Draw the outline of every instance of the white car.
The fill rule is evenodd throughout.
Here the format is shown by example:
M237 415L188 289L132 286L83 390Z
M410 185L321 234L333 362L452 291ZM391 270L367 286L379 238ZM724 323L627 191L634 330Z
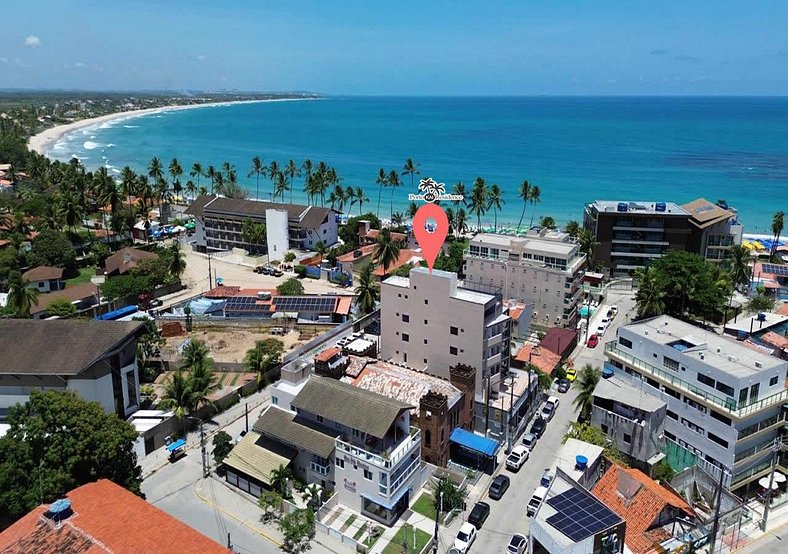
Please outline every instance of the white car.
M554 415L557 408L560 402L558 398L554 396L549 396L542 409L541 413L541 417L547 421L550 421Z
M530 452L526 446L522 445L516 445L506 459L506 466L508 470L516 471L520 469L524 463L528 460Z
M477 531L475 527L467 522L463 523L455 539L453 547L459 554L466 554L476 537Z
M597 327L596 334L600 337L604 336L605 333L607 329L607 326L605 325L600 325Z
M506 554L524 554L527 549L527 539L524 535L520 534L514 534L511 538L509 543L507 547Z
M604 325L605 327L609 326L612 320L613 319L609 317L605 317L601 320L600 325Z
M612 305L610 308L611 312L612 310L614 314L617 314L619 309L617 305Z

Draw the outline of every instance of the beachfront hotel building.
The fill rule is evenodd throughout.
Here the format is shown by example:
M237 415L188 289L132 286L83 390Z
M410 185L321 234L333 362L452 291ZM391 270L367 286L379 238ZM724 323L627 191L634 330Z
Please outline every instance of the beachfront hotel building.
M704 198L700 198L681 206L689 215L690 237L688 244L688 250L699 254L710 263L719 263L730 257L730 248L736 245L741 245L743 236L743 226L738 222L737 213L725 204L721 205L712 203Z
M756 485L759 478L767 474L772 460L772 449L775 439L783 435L788 415L788 390L785 383L788 362L746 347L737 342L668 316L660 316L618 328L617 338L605 344L606 367L614 370L617 378L628 381L668 404L664 427L665 452L671 464L679 470L696 464L718 476L721 467L725 468L724 484L733 492L745 492ZM788 457L784 450L778 455L778 471L788 472Z
M396 276L389 277L381 284L381 359L401 364L450 380L450 369L460 363L476 369L474 381L475 411L477 415L483 410L487 400L497 397L502 385L502 375L509 371L509 343L511 319L504 311L501 297L460 287L456 273L434 270L431 274L427 268L413 268L408 278Z
M578 319L578 305L582 296L582 279L586 265L586 258L575 239L566 233L547 229L531 229L525 237L515 237L493 234L478 234L472 238L464 254L466 281L467 286L497 288L505 299L516 299L533 307L531 323L544 327L575 327Z
M287 251L292 249L311 250L320 242L329 247L337 243L338 239L337 212L329 208L291 204L277 203L204 195L198 197L187 209L185 213L195 218L195 240L193 248L200 252L228 251L237 248L247 250L259 249L268 254L271 259L281 259ZM243 240L243 222L248 219L266 225L266 243L257 248Z
M687 250L690 239L690 214L680 206L670 202L644 202L602 201L598 200L585 206L583 226L594 235L597 244L592 255L595 267L602 267L612 277L630 276L634 270L646 266L669 250Z

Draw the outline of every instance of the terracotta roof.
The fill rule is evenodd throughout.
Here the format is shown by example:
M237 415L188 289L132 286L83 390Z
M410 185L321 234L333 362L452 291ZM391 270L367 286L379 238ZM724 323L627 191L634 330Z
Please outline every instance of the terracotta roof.
M395 263L388 267L388 271L385 274L382 264L375 268L373 274L379 277L382 277L387 274L390 274L398 268L407 264L414 258L418 258L418 260L422 260L423 258L422 252L414 250L405 249L401 249L398 258ZM415 262L414 267L419 265L418 261Z
M393 241L403 242L404 243L407 239L407 235L402 233L396 232L391 232L390 234ZM365 239L375 242L380 232L378 229L370 229L365 236Z
M514 359L524 364L530 363L543 372L550 374L559 364L562 357L546 349L528 344L519 349Z
M0 535L0 552L11 554L100 554L104 553L123 554L134 554L145 552L164 554L198 553L203 554L231 554L230 550L109 480L103 479L74 489L65 496L71 500L73 514L57 526L45 516L49 506L39 506L12 525Z
M775 311L776 314L784 316L788 316L788 302L786 302L776 310Z
M338 296L338 301L336 306L335 313L343 315L349 315L352 307L353 297L349 296Z
M683 511L687 515L692 517L696 514L683 498L659 484L640 471L632 468L626 469L614 464L595 485L592 492L595 496L626 521L625 544L636 554L644 554L653 548L655 542L646 533L657 522L658 518L665 508L670 507ZM619 491L627 491L628 499Z
M540 341L539 346L561 356L563 356L570 345L576 344L577 338L577 332L573 330L564 328L553 327L549 329L544 338Z
M337 257L337 260L341 262L351 262L358 259L363 259L373 254L376 245L372 244L374 245L364 245L354 250ZM362 252L360 256L356 256L354 253L358 251Z
M697 227L702 229L735 216L734 213L719 206L703 198L699 198L680 207L690 214L690 222Z
M214 299L227 298L235 296L241 291L241 287L237 286L219 286L215 287L204 294L204 297Z
M61 290L39 295L36 301L31 307L30 314L37 314L44 311L56 300L64 299L73 302L81 301L93 298L97 304L100 297L99 288L92 283L83 283L78 285L68 286Z
M341 349L337 347L333 347L326 349L319 353L314 357L315 361L323 362L327 362L331 360L335 356L341 353Z
M289 222L305 228L317 228L330 214L337 213L329 208L291 204L275 203L260 201L210 196L199 196L188 208L184 213L198 217L204 218L205 214L225 214L241 216L253 216L264 217L267 209L283 210L287 212Z
M46 266L38 266L26 272L22 275L23 279L33 282L34 281L39 281L58 280L62 278L63 270L62 268Z
M0 374L32 374L77 375L117 347L142 328L142 322L125 322L70 319L48 320L0 319L0 352L4 352L0 359Z
M510 308L509 313L510 318L513 320L517 320L521 316L524 311L524 306L515 306L517 307Z
M784 336L772 331L768 331L759 338L764 342L781 349L788 350L788 337Z
M105 269L107 274L117 273L122 274L137 266L138 263L144 260L158 258L158 254L129 247L121 250L106 258L105 263Z

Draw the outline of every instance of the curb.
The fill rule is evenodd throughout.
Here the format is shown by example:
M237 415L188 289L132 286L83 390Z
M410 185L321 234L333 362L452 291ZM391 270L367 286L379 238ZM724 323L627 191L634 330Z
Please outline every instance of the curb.
M283 543L265 533L265 532L255 527L250 525L243 519L215 504L201 494L201 486L205 479L200 479L195 485L193 490L198 499L209 506L221 512L237 522L238 523L254 532L270 542L278 548L282 547Z

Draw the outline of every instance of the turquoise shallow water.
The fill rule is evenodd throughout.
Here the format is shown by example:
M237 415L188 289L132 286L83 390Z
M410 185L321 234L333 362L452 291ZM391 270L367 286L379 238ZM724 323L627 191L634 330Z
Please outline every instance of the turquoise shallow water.
M393 98L341 97L322 100L233 105L160 113L80 130L57 143L49 155L62 160L76 154L91 168L105 164L116 170L127 164L139 170L156 154L166 162L176 156L186 168L196 161L218 167L226 160L236 165L243 184L254 192L254 178L246 178L252 156L259 155L265 160L324 160L337 169L344 185L363 186L372 200L364 209L377 206L378 189L374 182L379 167L400 169L408 156L420 163L422 176L430 175L449 186L461 180L469 187L478 175L501 186L505 203L498 222L516 224L522 207L515 190L524 178L541 187L542 198L535 215L551 215L560 222L582 218L583 204L598 199L613 199L685 202L701 196L713 201L723 198L736 208L748 232L767 232L774 211L788 208L788 98ZM405 208L411 180L407 176L394 198L394 210ZM381 213L389 215L389 191L384 189ZM261 179L261 198L267 198L272 185ZM304 201L300 180L294 193L294 201Z

